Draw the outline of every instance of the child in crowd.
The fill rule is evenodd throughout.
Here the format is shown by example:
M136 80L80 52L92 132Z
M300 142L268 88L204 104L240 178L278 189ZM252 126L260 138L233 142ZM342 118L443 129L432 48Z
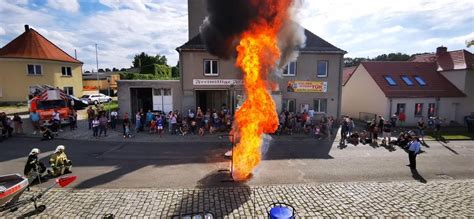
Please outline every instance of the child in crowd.
M160 137L161 138L163 133L164 127L164 116L160 115L159 115L156 122L157 130Z
M150 134L156 134L157 132L156 126L157 122L154 118L153 121L152 119L149 123L150 130L149 131Z
M131 125L127 124L125 126L125 133L124 138L131 138L131 133L130 126Z

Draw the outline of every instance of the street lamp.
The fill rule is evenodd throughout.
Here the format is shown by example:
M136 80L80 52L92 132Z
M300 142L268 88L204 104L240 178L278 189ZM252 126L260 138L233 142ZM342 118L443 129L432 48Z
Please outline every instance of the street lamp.
M110 94L110 83L111 79L110 76L105 77L107 78L108 88L108 96L111 97ZM110 104L112 103L112 99L109 104L108 111L108 116L109 120L111 119L110 114Z
M98 52L97 43L95 44L96 54L96 61L97 77L97 81L98 85L97 87L99 94L100 92L100 82L99 75L98 60Z

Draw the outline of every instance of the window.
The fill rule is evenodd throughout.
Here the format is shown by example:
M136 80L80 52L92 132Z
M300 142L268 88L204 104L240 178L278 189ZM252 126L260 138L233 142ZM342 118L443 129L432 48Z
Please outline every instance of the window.
M404 75L405 76L401 76L401 77L405 83L409 86L413 86L414 85L413 82L408 76Z
M285 111L291 112L295 113L296 111L296 100L294 99L284 99L282 102L282 109Z
M218 60L204 60L204 75L207 76L218 76Z
M384 77L386 81L387 81L390 86L395 86L396 84L395 80L390 76L386 76Z
M167 96L171 96L171 89L169 88L158 88L153 90L153 95L156 96L162 96L160 95Z
M419 76L416 76L414 77L416 81L417 81L420 86L425 86L426 84L424 80Z
M303 103L305 104L301 104L300 107L300 111L301 113L305 112L309 112L309 107L310 109L309 105L311 104L309 104Z
M399 103L398 105L397 103L397 108L396 113L398 114L402 112L405 112L405 108L406 110L405 105L404 103Z
M73 91L73 87L64 87L64 89L63 89L66 94L70 95L74 95Z
M320 77L327 77L328 75L328 61L318 61L317 66L317 76Z
M428 108L428 117L434 117L436 114L436 104L434 103L429 103Z
M40 65L29 64L27 65L28 75L41 75L42 73L42 66Z
M322 113L326 113L327 111L327 99L315 99L314 102L314 108L315 112Z
M62 76L72 76L72 72L71 67L62 67Z
M167 88L162 90L164 91L164 96L171 96L171 89Z
M423 103L416 103L415 106L415 117L422 117L423 115Z
M285 76L295 76L296 74L296 66L297 66L296 62L290 62L284 69L284 71L282 75Z
M152 95L157 96L161 96L162 94L162 89L153 89L153 93L155 93Z

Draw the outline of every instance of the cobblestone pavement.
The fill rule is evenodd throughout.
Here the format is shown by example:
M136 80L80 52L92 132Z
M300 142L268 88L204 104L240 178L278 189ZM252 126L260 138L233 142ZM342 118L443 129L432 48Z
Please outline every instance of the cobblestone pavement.
M43 201L48 207L45 212L35 216L31 206L27 206L14 213L0 214L0 217L36 216L41 217L67 217L98 218L107 213L111 213L120 218L134 217L143 218L170 218L174 215L205 211L211 212L218 218L265 218L268 207L275 202L285 202L295 207L296 213L299 218L312 217L366 217L370 216L385 217L411 216L436 217L474 217L474 180L436 180L425 184L411 181L380 183L375 182L365 183L302 184L248 187L245 184L214 188L198 186L194 189L168 189L164 190L150 189L97 189L75 190L57 189L53 190L45 196Z

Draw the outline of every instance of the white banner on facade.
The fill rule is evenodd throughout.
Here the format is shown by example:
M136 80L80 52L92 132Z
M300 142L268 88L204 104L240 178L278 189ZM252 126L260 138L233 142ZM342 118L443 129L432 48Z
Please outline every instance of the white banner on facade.
M229 86L233 84L234 85L241 85L243 84L243 80L235 79L193 79L193 85L201 85L205 86L220 85L227 85Z

